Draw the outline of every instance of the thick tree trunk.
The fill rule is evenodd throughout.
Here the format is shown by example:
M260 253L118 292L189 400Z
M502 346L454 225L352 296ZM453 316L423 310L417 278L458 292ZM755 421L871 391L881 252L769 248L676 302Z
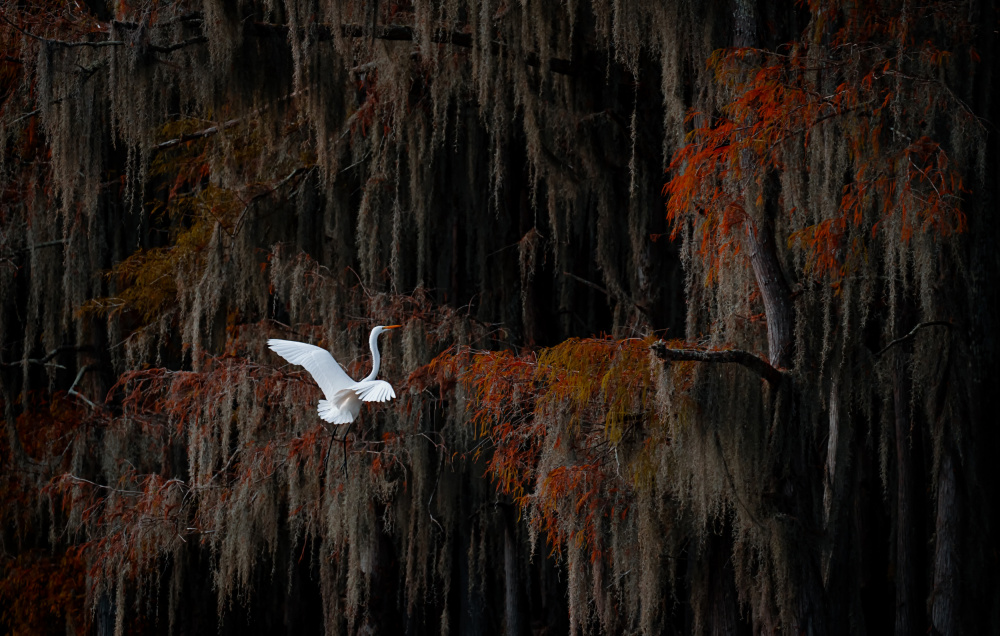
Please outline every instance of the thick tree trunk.
M754 223L748 221L746 225L747 242L749 247L749 256L764 306L768 332L769 359L772 366L779 369L791 368L794 352L794 315L791 298L791 290L783 274L777 253L777 248L772 229L767 221Z
M789 558L794 564L788 574L793 580L788 582L793 591L790 633L812 636L820 636L830 631L828 609L832 605L823 584L821 551L810 536L812 523L822 523L823 490L813 487L822 484L823 464L818 470L805 436L798 432L788 432L799 440L787 446L785 460L795 476L787 482L788 487L786 504L791 518L797 521L775 540L785 543L782 549L795 554ZM775 213L776 195L767 185L754 184L748 179L741 185L751 211L752 189L763 187L764 206L755 214L749 212L745 224L746 244L755 279L764 305L768 337L769 359L772 366L779 369L791 368L794 357L794 314L790 288L782 269L772 223L768 215ZM755 47L759 45L757 4L751 0L733 0L733 45L739 47ZM748 152L740 158L744 175L753 174L756 169ZM797 410L795 404L801 397L791 383L783 383L783 390L794 391L789 415Z
M745 224L748 251L755 278L764 306L768 332L769 358L771 365L780 369L791 368L794 352L794 316L791 298L791 291L782 270L770 220L766 218L766 203L761 218L748 218ZM757 33L758 21L756 3L750 0L735 0L733 7L734 24L733 43L735 47L755 47L759 45ZM743 173L748 176L755 171L751 158L745 154L741 158ZM748 178L743 185L744 190L750 190L751 183Z
M914 455L912 439L910 432L910 384L905 362L906 356L904 350L896 351L893 372L893 385L897 490L895 583L896 601L895 634L901 636L924 632L919 627L921 623L921 602L918 583L921 570L918 565L920 548L917 541L917 521L914 514L916 507L914 483Z
M504 532L504 564L505 586L505 604L504 608L505 620L505 633L509 636L519 636L524 632L519 601L522 587L518 562L518 552L514 525L515 521L510 518L512 515L508 513L505 517Z
M959 612L957 595L959 580L958 550L960 533L959 522L959 508L955 462L952 451L947 444L940 461L937 483L937 499L936 534L934 560L934 587L931 598L931 613L933 633L948 636L960 633Z

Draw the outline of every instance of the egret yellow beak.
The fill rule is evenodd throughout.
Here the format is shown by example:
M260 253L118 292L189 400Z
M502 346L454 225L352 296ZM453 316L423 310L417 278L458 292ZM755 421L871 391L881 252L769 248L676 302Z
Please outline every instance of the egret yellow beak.
M389 326L385 326L382 328L386 330L395 329L400 327L403 325L390 325Z

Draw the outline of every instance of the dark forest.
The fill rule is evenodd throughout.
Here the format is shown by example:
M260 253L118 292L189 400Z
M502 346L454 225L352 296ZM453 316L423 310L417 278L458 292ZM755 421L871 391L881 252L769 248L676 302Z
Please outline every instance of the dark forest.
M1000 341L1000 77L1000 8L993 0L698 0L75 0L1 1L0 15L0 632L19 635L452 634L946 635L1000 633L1000 460ZM309 373L268 350L269 337L309 343L328 349L354 379L371 369L367 338L374 325L397 325L381 338L381 378L393 384L396 400L366 404L350 427L318 418L320 390Z

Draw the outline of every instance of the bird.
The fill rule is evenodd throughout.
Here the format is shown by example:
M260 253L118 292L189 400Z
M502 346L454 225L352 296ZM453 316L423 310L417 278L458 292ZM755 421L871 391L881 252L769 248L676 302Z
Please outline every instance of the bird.
M372 370L363 380L353 381L327 350L307 343L278 339L269 339L267 343L270 349L290 363L302 366L308 371L324 393L325 399L319 400L317 412L320 418L327 422L337 424L351 424L359 413L363 402L385 402L396 397L393 387L386 381L376 379L380 366L381 357L378 346L378 336L384 332L398 328L402 325L378 325L371 330L369 341L373 362Z

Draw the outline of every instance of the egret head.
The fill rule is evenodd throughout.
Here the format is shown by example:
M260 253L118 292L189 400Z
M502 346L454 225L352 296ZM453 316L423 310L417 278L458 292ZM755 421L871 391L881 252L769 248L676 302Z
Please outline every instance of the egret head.
M382 333L382 332L392 330L401 327L401 325L393 325L381 326L382 325L374 327L371 335L376 337Z

